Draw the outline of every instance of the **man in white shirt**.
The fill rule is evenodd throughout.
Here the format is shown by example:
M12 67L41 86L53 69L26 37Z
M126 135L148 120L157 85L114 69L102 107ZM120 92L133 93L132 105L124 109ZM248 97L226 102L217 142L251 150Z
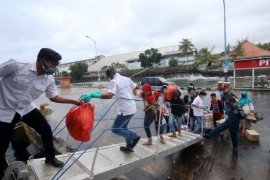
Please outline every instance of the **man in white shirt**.
M128 129L128 125L130 120L137 111L135 101L133 95L137 96L136 85L130 78L122 76L118 73L113 68L109 68L106 72L107 77L111 80L111 84L109 88L107 93L101 93L100 91L92 92L86 94L80 99L88 103L92 98L110 99L114 96L118 97L117 103L117 107L118 115L115 120L112 127L112 132L116 134L125 138L126 142L126 146L121 146L120 149L125 152L133 152L133 148L135 147L139 140L141 136L129 130Z
M203 124L203 116L204 110L207 111L209 111L204 107L203 100L207 94L203 91L200 91L198 95L194 100L191 105L193 109L194 117L196 124L195 123L194 133L199 134L202 132Z
M55 153L54 149L52 131L50 126L44 117L37 109L33 102L36 99L45 92L46 95L51 101L59 103L64 103L80 105L80 101L76 100L63 98L57 95L57 87L56 89L54 78L51 74L55 73L56 67L61 59L61 55L49 48L42 48L38 54L36 63L32 64L28 63L21 63L12 59L0 65L0 180L3 175L4 171L5 153L9 145L15 124L20 121L25 123L37 131L41 136L45 151L46 163L56 167L60 167L64 164L55 158Z

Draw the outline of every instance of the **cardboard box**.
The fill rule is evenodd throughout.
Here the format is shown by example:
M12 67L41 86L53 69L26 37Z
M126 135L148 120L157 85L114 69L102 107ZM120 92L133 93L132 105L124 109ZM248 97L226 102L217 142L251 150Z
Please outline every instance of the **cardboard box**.
M253 141L259 141L259 133L257 131L253 130L246 130L246 136L248 140Z
M253 113L249 113L251 114L248 114L247 119L248 120L252 123L256 123L257 121L256 117Z

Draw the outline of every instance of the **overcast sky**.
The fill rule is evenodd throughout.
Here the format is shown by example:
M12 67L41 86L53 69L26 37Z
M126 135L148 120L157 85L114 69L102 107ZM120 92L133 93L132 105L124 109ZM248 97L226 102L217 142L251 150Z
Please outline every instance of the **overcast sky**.
M0 31L0 64L11 58L30 62L34 62L39 49L43 47L48 47L60 52L63 58L62 63L91 58L95 57L95 48L93 42L85 37L87 35L97 42L97 47L98 55L102 54L106 56L137 51L153 47L157 48L172 45L176 45L184 38L190 39L198 49L205 47L215 47L214 52L221 52L224 48L223 19L223 5L222 0L48 0L44 1L32 0L14 0L8 1L4 0L0 0L0 22L1 26ZM270 42L270 5L269 0L226 0L227 28L227 41L231 46L235 45L237 41L247 38L254 43L263 42L261 43Z

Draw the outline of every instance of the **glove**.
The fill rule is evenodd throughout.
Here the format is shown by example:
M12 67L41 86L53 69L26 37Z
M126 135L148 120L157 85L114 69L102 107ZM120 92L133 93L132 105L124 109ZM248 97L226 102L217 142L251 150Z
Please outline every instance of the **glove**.
M80 99L80 100L88 103L93 98L101 98L102 94L101 91L94 91L96 92L92 92L84 94Z
M207 104L203 106L206 107L204 108L209 109L209 106Z

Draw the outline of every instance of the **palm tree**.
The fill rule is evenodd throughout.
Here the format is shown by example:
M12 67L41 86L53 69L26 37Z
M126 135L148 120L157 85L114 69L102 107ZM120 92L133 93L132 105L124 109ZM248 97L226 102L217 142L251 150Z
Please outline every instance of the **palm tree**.
M179 50L179 51L185 55L187 59L186 63L186 67L187 67L188 59L188 54L189 54L193 51L194 45L189 39L184 39L186 38L182 39L182 41L180 41Z
M232 58L238 58L238 57L243 55L244 54L244 50L242 46L243 42L244 41L238 41L237 45L234 47L230 55Z
M206 66L206 72L208 72L208 70L209 66L213 63L217 63L216 62L218 59L218 57L214 55L212 55L212 50L213 52L214 47L213 47L210 52L209 50L206 46L206 48L202 48L196 55L196 65L198 65L205 64Z

